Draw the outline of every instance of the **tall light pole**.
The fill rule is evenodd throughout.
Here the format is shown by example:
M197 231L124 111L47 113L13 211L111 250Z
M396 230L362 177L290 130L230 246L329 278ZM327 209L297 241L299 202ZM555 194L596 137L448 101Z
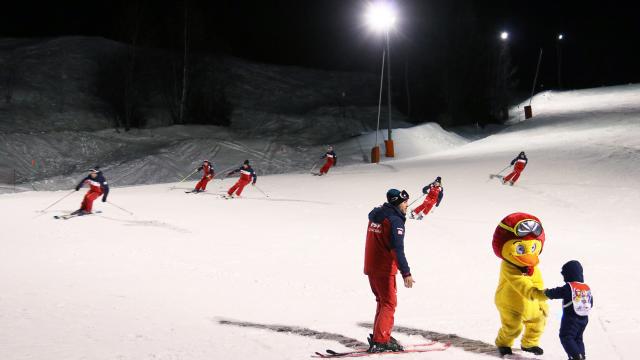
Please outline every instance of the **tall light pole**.
M498 56L497 79L495 97L495 109L500 120L503 121L508 118L508 101L507 96L508 88L507 84L508 78L508 63L506 59L507 55L507 49L509 36L509 32L503 31L500 35L500 39L502 43L500 47L500 51Z
M558 88L561 89L563 88L562 81L561 70L562 66L561 45L564 36L563 34L559 34L557 38L556 47L557 45L557 64Z
M385 56L386 58L387 71L388 113L388 140L385 141L386 149L385 155L388 157L393 157L394 153L392 137L391 110L391 90L390 67L390 49L389 32L393 27L396 21L396 11L393 5L390 1L381 1L368 4L366 19L368 26L377 32L385 32L386 49L383 48L383 57L381 74L377 124L376 133L376 142L372 152L371 162L379 162L379 156L378 133L380 125L380 119L382 95L384 79Z

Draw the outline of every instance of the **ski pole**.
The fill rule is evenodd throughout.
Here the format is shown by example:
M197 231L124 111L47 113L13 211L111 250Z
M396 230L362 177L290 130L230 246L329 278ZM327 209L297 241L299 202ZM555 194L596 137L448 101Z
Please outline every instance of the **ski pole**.
M498 172L497 175L499 175L503 172L510 167L512 166L510 165L507 166Z
M417 198L407 206L409 207L413 204L419 200L424 196L427 194L422 194L421 196Z
M257 189L268 198L270 197L270 196L256 185L254 183L254 187Z
M114 206L119 209L133 216L135 214L133 213L132 212L125 209L117 205L110 201L107 201L108 204L109 202L109 204Z
M194 174L199 171L198 170L197 168L196 170L195 170L191 173L178 182L178 184L182 183L183 182L189 178ZM174 187L176 186L172 187L172 188L176 188Z
M230 169L231 170L237 166L232 166L230 167L229 167L219 172L219 173L223 174L221 178L220 179L221 181L225 179L227 177L227 173Z
M315 161L317 162L314 162L313 166L310 170L309 173L313 173L313 171L316 167L318 165L319 161Z
M44 209L39 211L40 212L44 212L48 209L55 205L75 192L75 190L72 190L72 191L65 195L61 198L50 205Z

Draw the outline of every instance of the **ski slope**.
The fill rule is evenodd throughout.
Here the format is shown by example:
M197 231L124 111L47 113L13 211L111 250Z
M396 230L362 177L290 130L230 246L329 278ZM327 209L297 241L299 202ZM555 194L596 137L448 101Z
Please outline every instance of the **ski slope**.
M414 200L420 188L440 175L446 192L441 206L422 221L408 220L405 240L407 257L417 284L411 289L399 287L396 336L403 343L426 342L419 333L441 338L450 333L451 347L445 351L419 354L385 355L385 359L485 359L500 326L493 300L500 263L491 250L491 238L498 221L513 211L527 211L541 218L548 237L539 263L547 287L562 286L561 265L575 258L584 265L586 281L594 291L595 305L585 335L588 359L636 359L633 343L640 335L640 312L633 300L640 296L640 266L635 259L640 233L636 218L640 212L640 86L541 94L534 99L534 119L515 122L503 131L474 142L460 142L432 153L416 146L400 151L400 159L332 168L328 176L318 177L301 173L261 176L257 184L269 197L248 186L242 199L224 200L216 196L233 184L233 179L213 180L205 194L184 194L195 182L113 188L109 200L135 214L131 215L109 203L95 203L103 213L62 221L51 217L77 208L84 192L74 193L43 214L37 212L68 193L64 191L1 194L2 235L0 246L0 359L137 359L305 359L323 349L347 350L346 343L364 342L370 330L359 324L372 322L376 303L362 272L367 213L382 202L388 187L407 189ZM541 342L546 359L567 359L558 339L561 310L560 301L550 301L551 314ZM487 178L489 173L497 172L523 149L530 161L517 185L509 188ZM345 148L370 141L367 137L342 144Z

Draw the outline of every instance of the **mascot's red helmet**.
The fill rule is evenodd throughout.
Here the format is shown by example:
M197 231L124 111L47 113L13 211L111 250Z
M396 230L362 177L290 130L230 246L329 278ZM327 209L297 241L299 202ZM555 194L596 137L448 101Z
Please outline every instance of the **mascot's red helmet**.
M502 259L502 249L506 242L510 240L522 239L523 240L538 240L542 243L541 253L545 240L545 233L541 223L537 217L527 213L517 212L507 216L499 223L494 232L492 244L495 255Z

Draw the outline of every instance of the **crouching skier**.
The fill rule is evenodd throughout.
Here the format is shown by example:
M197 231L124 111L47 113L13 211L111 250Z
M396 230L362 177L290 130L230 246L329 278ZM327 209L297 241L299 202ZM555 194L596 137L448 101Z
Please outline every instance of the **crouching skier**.
M108 184L101 170L97 166L89 170L89 174L77 185L75 190L79 191L81 187L85 184L89 185L89 190L85 195L81 204L81 208L70 214L74 215L82 215L91 214L92 212L93 201L102 195L102 202L106 202L107 196L109 192Z
M419 206L410 212L410 217L413 219L422 220L423 216L422 214L426 215L430 212L434 205L438 207L444 195L444 191L442 185L442 181L439 175L432 183L424 187L422 191L426 196L424 202Z
M508 183L513 186L520 176L522 172L526 166L528 162L527 158L524 151L521 151L517 157L512 160L510 164L514 167L513 171L509 174L503 178L503 185Z
M202 165L195 170L199 171L203 171L203 176L201 180L196 184L195 189L191 192L202 192L206 191L206 187L208 182L215 177L215 172L212 164L208 160L204 160Z
M239 172L240 173L240 177L236 183L229 189L227 193L227 197L232 197L235 191L236 196L240 196L245 186L251 182L254 186L257 180L257 176L255 172L251 167L249 163L249 160L245 160L241 167L232 171L226 175L229 176Z
M334 151L333 146L329 146L326 153L321 157L321 159L326 158L326 162L325 163L320 170L318 175L322 176L323 175L327 174L329 170L332 166L336 166L337 162L337 156Z

